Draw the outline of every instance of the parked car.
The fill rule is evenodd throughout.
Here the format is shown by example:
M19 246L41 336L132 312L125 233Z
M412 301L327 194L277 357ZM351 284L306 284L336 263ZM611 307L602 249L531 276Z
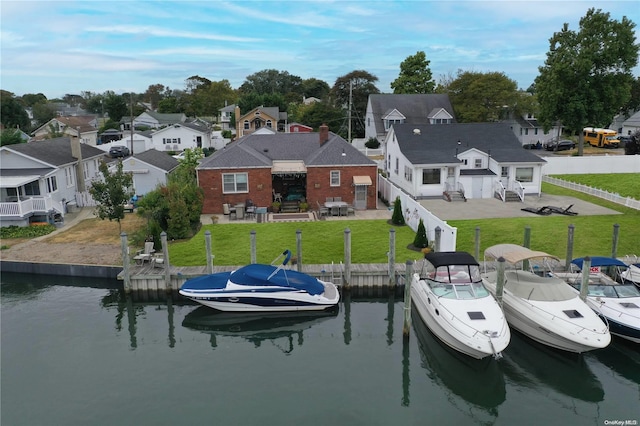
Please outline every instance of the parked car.
M130 151L128 147L124 146L114 146L110 148L109 153L110 157L114 158L121 157L126 157L130 155Z
M620 140L620 145L621 147L625 147L627 143L631 143L634 142L634 136L632 135L622 135L618 137L619 142Z
M559 140L561 141L557 141L551 142L545 145L545 149L548 151L555 151L570 150L575 148L576 144L571 140Z

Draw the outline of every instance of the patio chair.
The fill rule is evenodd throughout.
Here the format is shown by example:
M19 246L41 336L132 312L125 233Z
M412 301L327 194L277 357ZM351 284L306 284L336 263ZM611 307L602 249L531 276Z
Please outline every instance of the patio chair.
M329 215L329 210L327 207L323 206L317 201L316 201L318 209L319 215L322 216L320 217Z
M332 206L330 210L332 216L339 216L340 212L339 206Z
M275 190L272 189L273 201L283 202L282 201L282 197L281 193L276 193Z
M347 205L347 215L354 215L355 217L355 208L351 205Z
M540 215L550 215L552 212L549 207L550 206L543 206L538 208L534 207L529 207L523 208L520 210Z
M341 202L342 201L341 197L335 197L334 196L333 201L337 202Z
M152 257L153 253L155 253L153 241L146 241L143 249L137 251L136 256L134 256L134 260L135 260L137 264L142 264L146 262L150 262Z
M576 212L571 211L572 206L573 208L573 203L565 208L563 208L552 206L547 206L551 211L553 213L574 216L579 214Z
M156 267L163 268L164 266L164 257L163 253L157 253L152 256L151 263L154 268Z
M326 197L326 202L333 202L334 200L334 198L332 197Z
M342 206L339 206L339 215L342 216L347 216L348 214L348 206L346 205Z

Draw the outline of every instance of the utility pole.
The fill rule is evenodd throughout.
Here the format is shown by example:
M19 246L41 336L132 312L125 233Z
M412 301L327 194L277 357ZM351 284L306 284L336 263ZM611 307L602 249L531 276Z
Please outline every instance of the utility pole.
M351 121L352 121L351 113L352 111L352 80L350 80L349 85L349 94L348 115L348 142L351 143L352 125Z
M130 110L130 128L131 148L130 153L132 157L134 154L134 146L133 137L134 133L133 116L133 103L132 94L130 91L130 101L131 105Z

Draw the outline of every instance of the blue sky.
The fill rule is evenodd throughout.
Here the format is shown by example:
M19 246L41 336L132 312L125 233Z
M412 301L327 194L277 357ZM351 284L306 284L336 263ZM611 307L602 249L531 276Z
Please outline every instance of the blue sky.
M17 95L40 92L51 98L84 91L144 92L150 84L162 84L173 89L185 89L185 79L197 75L216 81L227 79L235 89L242 84L246 76L265 69L287 71L304 79L314 77L333 85L338 77L361 68L379 77L377 87L383 92L391 92L390 83L398 76L400 63L409 55L424 50L436 81L447 75L455 75L458 69L485 72L492 71L503 72L525 89L533 82L549 48L549 38L567 22L571 30L577 30L579 21L590 7L600 8L619 21L624 15L640 26L640 9L637 1L349 1L188 1L10 1L0 0L0 87Z

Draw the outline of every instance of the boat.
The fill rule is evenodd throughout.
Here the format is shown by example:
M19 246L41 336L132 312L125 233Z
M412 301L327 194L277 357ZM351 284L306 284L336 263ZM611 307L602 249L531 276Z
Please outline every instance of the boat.
M619 259L607 257L591 257L586 302L600 317L608 322L611 334L618 336L636 343L640 343L640 290L632 282L628 281L621 283L615 280L622 278L622 274L628 270L627 265ZM571 260L571 265L577 269L569 272L558 272L553 274L565 281L579 294L582 283L584 258L579 258Z
M330 282L322 281L305 273L285 268L291 258L291 252L287 249L269 265L263 264L250 264L233 271L220 272L189 279L179 289L180 294L198 303L221 311L236 312L273 312L322 310L338 305L340 296L337 286ZM275 265L282 258L282 263Z
M491 356L499 358L510 341L510 331L504 315L497 302L482 284L479 264L470 253L455 251L457 252L432 252L426 253L421 272L412 274L411 289L411 300L422 320L435 336L448 346L472 358L481 359Z
M633 284L640 288L640 265L639 261L634 263L627 264L627 269L621 272L620 276L624 283L628 282Z
M577 353L581 353L606 347L611 341L611 335L607 324L560 278L549 275L550 271L549 262L553 260L559 263L559 259L552 255L513 244L498 244L485 249L485 262L502 258L514 268L504 271L504 283L502 297L498 293L498 271L492 271L483 273L483 281L487 289L500 300L510 327L538 342L557 349ZM528 265L534 261L533 271L524 269L525 261Z

